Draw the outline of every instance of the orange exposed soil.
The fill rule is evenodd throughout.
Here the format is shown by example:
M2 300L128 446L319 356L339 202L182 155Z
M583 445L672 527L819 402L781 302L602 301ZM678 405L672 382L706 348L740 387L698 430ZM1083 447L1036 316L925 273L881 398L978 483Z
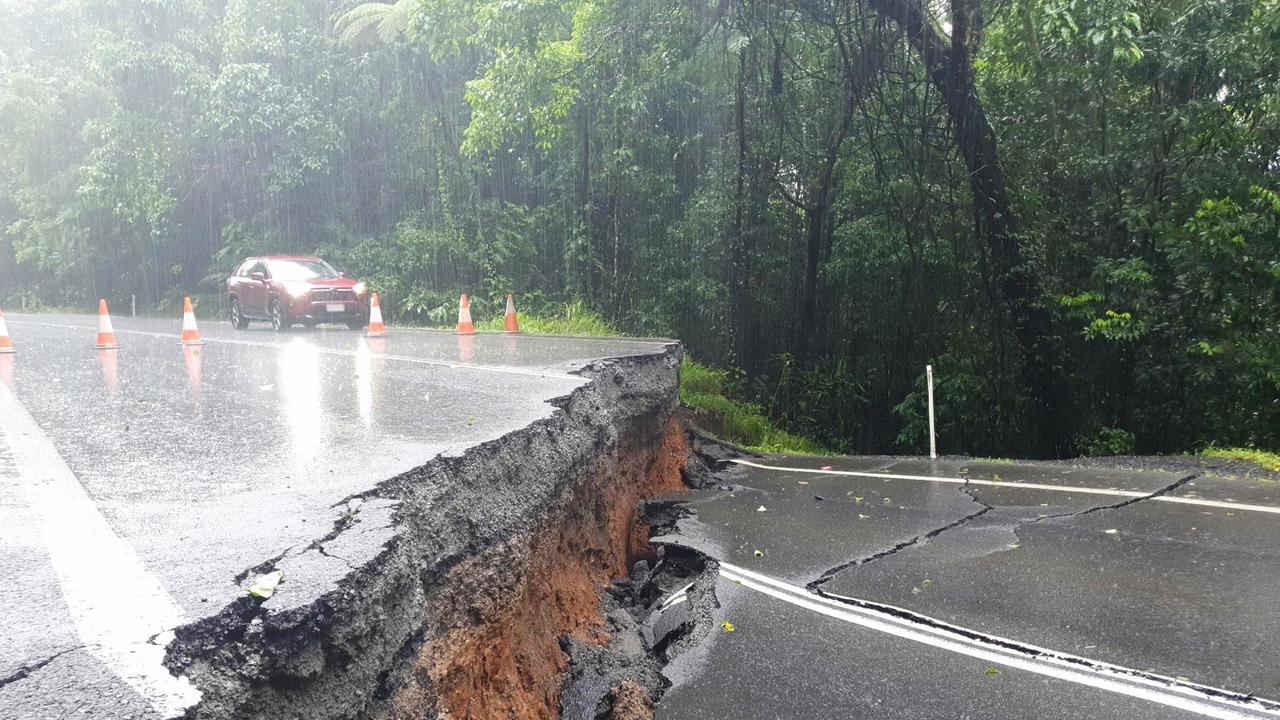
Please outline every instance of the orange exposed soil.
M568 660L558 641L566 633L585 641L605 643L597 592L612 580L627 575L633 561L649 554L648 529L636 515L642 498L684 488L681 476L689 451L683 427L672 418L658 444L642 439L622 437L617 459L605 458L597 470L575 483L571 492L549 510L539 531L496 546L458 565L429 602L428 616L442 619L444 625L433 627L415 662L416 679L394 699L392 716L398 720L423 717L433 708L449 720L544 720L558 717L560 690ZM652 718L652 709L642 687L614 687L615 719Z

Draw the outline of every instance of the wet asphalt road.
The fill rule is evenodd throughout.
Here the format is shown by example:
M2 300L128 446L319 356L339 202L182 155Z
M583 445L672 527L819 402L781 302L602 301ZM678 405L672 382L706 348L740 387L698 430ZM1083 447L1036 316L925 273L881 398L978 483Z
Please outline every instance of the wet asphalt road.
M568 373L596 359L663 351L660 342L489 335L460 337L451 333L396 330L378 340L344 329L274 333L258 325L239 333L224 322L202 322L206 346L181 348L178 321L114 319L121 350L94 351L96 316L9 315L8 324L20 353L0 357L0 573L0 718L153 718L182 707L191 694L156 667L168 628L215 613L246 591L246 570L279 555L288 577L270 604L279 609L307 602L380 547L389 535L389 507L369 505L360 509L368 531L345 534L323 563L290 559L347 513L346 499L442 454L454 454L517 429L554 411L549 401L568 393L585 381Z
M699 492L689 502L695 513L666 541L692 545L723 562L716 620L733 623L666 668L674 684L658 708L658 718L1105 718L1280 717L1280 712L1237 696L1280 698L1280 512L1280 484L1209 471L1133 471L1054 464L1013 465L874 458L767 458L764 465L915 476L909 479L739 467L730 492ZM343 500L426 461L502 435L553 411L548 402L583 382L567 373L593 359L662 350L659 343L397 331L375 342L347 330L235 332L222 323L202 325L208 344L194 351L177 346L178 322L116 319L123 349L106 355L91 349L96 322L91 316L9 316L19 355L0 357L0 570L0 718L156 718L185 701L191 690L155 674L166 628L212 614L245 591L245 570L279 554L287 579L270 603L278 610L306 602L382 545L392 507L362 507L366 531L347 535L323 557L296 555L346 511ZM990 645L994 638L1054 651L1038 657ZM1236 695L1231 702L1215 702L1191 682ZM847 600L905 611L895 619ZM826 600L804 587L819 578Z
M999 464L872 458L769 458L753 462L778 467L852 471L866 476L741 467L728 471L732 491L701 491L687 504L694 514L661 540L693 547L723 562L717 620L732 623L732 633L717 626L708 643L676 659L665 671L674 684L659 706L658 718L1107 718L1280 717L1280 707L1246 697L1280 699L1280 483L1184 469L1133 471L1053 463ZM1004 649L1004 641L1051 652L1038 658ZM1133 669L1141 685L1110 684ZM1069 678L1056 675L1063 667L1079 669L1093 665ZM1204 700L1220 689L1234 701ZM965 630L959 641L938 627Z

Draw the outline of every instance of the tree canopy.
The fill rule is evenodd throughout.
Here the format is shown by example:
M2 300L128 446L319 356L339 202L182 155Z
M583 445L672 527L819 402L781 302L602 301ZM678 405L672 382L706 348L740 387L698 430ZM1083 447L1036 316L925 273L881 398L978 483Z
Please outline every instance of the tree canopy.
M87 307L99 296L166 308L183 295L216 296L225 275L246 255L269 252L317 253L370 280L394 317L427 322L448 317L460 291L471 292L483 313L513 291L526 304L583 301L624 332L680 336L698 358L732 370L731 383L785 427L847 452L918 450L925 441L923 365L935 365L944 449L975 454L1022 455L1187 451L1213 443L1280 448L1280 6L1269 0L788 0L402 0L387 4L321 0L0 0L0 303Z

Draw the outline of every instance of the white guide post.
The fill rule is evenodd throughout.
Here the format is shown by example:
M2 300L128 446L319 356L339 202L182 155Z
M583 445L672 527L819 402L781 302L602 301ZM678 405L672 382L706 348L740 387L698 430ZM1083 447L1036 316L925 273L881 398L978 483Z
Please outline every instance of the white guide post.
M933 383L933 372L931 364L926 366L927 382L928 408L928 412L930 443L930 459L937 459L934 404Z

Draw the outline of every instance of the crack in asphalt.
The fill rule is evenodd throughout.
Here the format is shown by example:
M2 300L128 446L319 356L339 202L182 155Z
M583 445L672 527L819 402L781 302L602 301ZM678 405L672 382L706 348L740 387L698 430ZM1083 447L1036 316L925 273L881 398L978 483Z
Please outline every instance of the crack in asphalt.
M1024 524L1034 523L1049 519L1057 519L1083 516L1098 512L1118 509L1166 495L1194 480L1203 476L1204 472L1195 472L1180 478L1171 483L1144 496L1129 498L1120 502L1111 504L1091 507L1083 510L1049 515L1017 523L1014 529Z
M345 564L350 569L354 571L360 570L347 559L332 553L326 549L323 545L317 544L314 549L321 555L327 557L338 560Z
M964 525L991 511L996 509L968 491L969 483L966 478L966 482L958 489L983 508L951 522L871 555L851 560L826 570L816 579L805 585L811 591L818 592L818 588L846 569L863 565L897 553L907 548L922 544L948 531Z
M21 667L9 675L0 679L0 689L12 683L17 682L26 678L57 660L65 655L92 647L92 645L80 645L71 648L65 649L38 661Z
M971 484L967 477L965 483L957 489L980 505L982 509L878 552L842 563L825 571L817 578L807 584L806 588L817 594L825 596L818 588L843 571L853 567L858 567L888 557L908 548L923 544L943 533L962 526L996 509L973 493ZM1083 510L1042 516L1032 519L1009 523L1008 527L1016 536L1023 525L1032 524L1045 520L1084 516L1097 512L1118 509L1165 495L1202 476L1204 472L1196 472L1184 476L1146 495L1127 499L1113 504L1089 507Z

